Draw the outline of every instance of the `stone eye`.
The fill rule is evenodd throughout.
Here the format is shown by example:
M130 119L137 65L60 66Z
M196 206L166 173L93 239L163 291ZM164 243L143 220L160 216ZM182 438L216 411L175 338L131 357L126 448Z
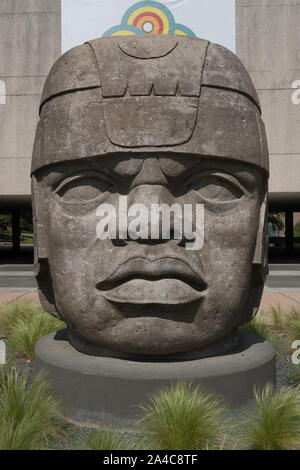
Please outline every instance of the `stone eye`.
M90 202L97 199L102 196L106 193L112 190L114 184L107 178L103 178L96 176L87 176L75 178L61 185L56 192L61 199L66 203L73 203L77 204Z
M215 176L204 176L200 178L189 183L188 188L189 190L193 190L199 193L201 197L210 201L215 202L230 202L241 198L243 194L242 189L238 185L231 182L224 178L219 177Z

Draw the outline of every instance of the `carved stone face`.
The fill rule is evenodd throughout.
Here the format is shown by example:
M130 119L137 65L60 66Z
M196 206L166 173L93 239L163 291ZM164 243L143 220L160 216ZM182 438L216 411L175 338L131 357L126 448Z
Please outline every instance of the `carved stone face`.
M126 156L122 155L100 159L95 158L52 166L41 171L38 186L48 203L47 235L49 242L49 261L56 308L69 327L69 340L80 349L103 349L136 354L174 354L203 348L227 336L240 324L249 308L249 297L253 283L253 260L256 244L261 204L264 191L264 179L261 171L251 165L211 158L184 157L163 154L159 155ZM203 248L197 252L186 249L184 240L99 240L95 231L99 219L96 215L96 208L104 202L112 204L118 211L119 195L127 195L129 204L194 204L205 204L205 239Z
M247 73L236 57L228 51L199 39L168 37L138 39L110 38L76 48L58 61L50 75L43 94L41 118L38 127L33 159L32 180L36 242L35 249L36 272L42 303L47 311L67 321L69 341L78 349L91 354L125 355L178 355L193 351L199 355L220 353L234 345L236 327L251 320L260 302L266 268L265 233L268 156L265 134L255 91ZM118 213L120 197L127 197L127 205L142 204L148 208L153 204L204 206L204 246L195 250L187 250L187 239L136 239L98 239L97 234L97 208L102 204L110 204Z

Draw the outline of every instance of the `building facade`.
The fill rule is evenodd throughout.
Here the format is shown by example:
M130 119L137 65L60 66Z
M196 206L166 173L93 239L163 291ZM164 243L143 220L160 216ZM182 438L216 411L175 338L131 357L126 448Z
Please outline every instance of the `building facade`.
M295 238L294 228L299 221L300 203L300 34L300 0L236 0L236 51L250 74L257 90L260 100L267 132L270 156L270 180L269 195L270 211L284 213L285 223L285 247L288 252L294 251L298 242Z
M0 111L0 209L7 210L30 204L30 171L31 157L39 106L41 92L47 75L52 65L61 53L60 0L1 0L0 5L0 91L1 98Z

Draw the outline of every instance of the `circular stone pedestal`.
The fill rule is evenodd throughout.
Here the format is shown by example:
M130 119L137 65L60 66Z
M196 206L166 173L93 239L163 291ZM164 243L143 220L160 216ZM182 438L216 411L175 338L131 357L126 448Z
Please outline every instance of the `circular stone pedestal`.
M203 384L206 388L221 394L236 408L248 402L253 398L253 386L262 387L268 382L275 383L275 352L270 343L262 338L241 330L239 347L235 351L219 356L181 361L163 360L156 362L126 360L114 358L89 356L75 350L63 337L60 333L47 335L37 342L35 353L35 367L37 371L45 371L56 390L66 405L66 416L78 422L97 423L104 421L124 425L134 421L139 411L138 406L146 402L148 394L164 387L177 380L185 380Z

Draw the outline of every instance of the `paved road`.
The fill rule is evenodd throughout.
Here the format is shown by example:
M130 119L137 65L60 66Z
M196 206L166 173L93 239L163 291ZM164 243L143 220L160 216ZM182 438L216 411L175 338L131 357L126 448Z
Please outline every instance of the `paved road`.
M289 291L300 292L300 264L270 264L270 272L265 284L265 291Z
M22 292L33 291L37 291L37 286L36 281L33 274L33 265L29 264L24 264L20 265L16 264L7 264L3 265L0 265L0 292L8 292L12 291L16 292L20 291Z
M33 264L6 264L4 265L0 265L0 292L19 291L25 292L28 291L34 291L38 288L33 273ZM283 291L281 292L289 291L300 292L300 264L270 264L270 273L266 280L265 291Z

